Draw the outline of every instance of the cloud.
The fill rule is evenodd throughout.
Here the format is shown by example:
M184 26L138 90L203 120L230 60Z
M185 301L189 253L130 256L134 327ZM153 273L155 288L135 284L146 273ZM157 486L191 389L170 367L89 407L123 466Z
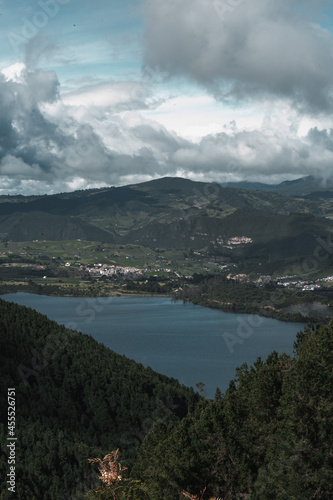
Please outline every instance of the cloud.
M42 33L37 33L34 37L30 38L25 45L25 64L30 68L40 67L44 62L44 64L53 57L54 58L59 50L59 48L55 40L51 36L46 36Z
M272 95L282 98L287 98L303 111L314 112L331 112L333 107L332 36L309 18L306 14L307 1L273 0L230 1L226 0L170 0L169 2L142 0L145 28L144 51L144 65L153 68L157 66L171 77L185 76L199 83L215 95L218 99L232 101L236 99L259 99ZM318 1L317 5L319 10L322 2Z
M164 176L182 176L198 180L216 181L241 180L259 180L269 182L276 182L309 174L316 174L324 178L330 176L333 163L333 127L316 125L308 128L301 136L299 132L300 116L281 101L275 114L268 113L254 129L246 129L239 126L236 118L224 127L222 132L207 135L194 143L169 130L161 124L144 116L141 111L149 108L154 96L148 93L141 96L132 93L133 82L129 81L119 85L114 82L87 86L69 94L61 95L57 75L53 72L29 69L25 64L20 63L7 68L0 73L0 193L20 193L25 194L48 193L78 189L135 183Z
M31 179L31 177L39 178L42 176L43 178L43 173L39 165L34 164L30 165L26 163L21 159L11 155L7 155L2 158L0 165L0 176L10 176L11 178L26 179Z
M200 143L177 149L172 158L172 162L178 166L179 170L195 178L204 174L205 178L214 181L260 180L262 182L281 182L286 179L296 178L311 174L323 179L332 178L333 152L333 130L325 130L311 129L306 136L300 138L291 126L289 130L267 129L248 131L235 129L229 133L221 133L204 137Z
M143 82L125 81L119 81L88 85L80 89L75 89L75 91L69 92L62 96L63 103L73 106L85 106L83 107L95 106L105 108L109 107L114 111L120 111L138 109L147 109L146 99L151 95L150 89Z
M57 141L59 137L55 126L44 118L39 106L46 102L54 102L58 97L58 81L54 72L30 71L22 64L16 64L4 70L0 76L0 106L1 112L0 125L1 129L0 142L0 159L13 156L19 158L28 165L38 164L45 172L50 169L49 158L49 152L52 148L52 142Z
M177 147L177 140L159 124L149 122L133 112L126 112L124 116L120 116L119 111L127 108L124 103L130 108L138 107L140 97L145 107L145 95L134 91L133 81L122 84L111 83L79 91L62 100L58 90L59 84L55 73L29 69L25 64L19 63L7 68L0 73L0 170L1 184L7 193L9 188L15 192L29 192L34 189L44 192L67 191L74 186L89 187L125 184L129 179L144 180L162 175L171 169L163 163L163 157L172 145L174 151ZM92 101L85 98L91 94Z

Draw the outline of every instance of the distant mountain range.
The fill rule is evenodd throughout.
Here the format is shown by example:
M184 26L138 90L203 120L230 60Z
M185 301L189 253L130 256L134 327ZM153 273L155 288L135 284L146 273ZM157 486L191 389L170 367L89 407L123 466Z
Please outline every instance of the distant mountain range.
M232 186L222 186L216 183L195 182L187 179L167 177L144 183L120 187L114 187L40 196L0 196L0 237L14 241L49 240L81 240L135 244L151 247L199 250L230 258L255 258L272 261L294 257L312 255L318 245L318 238L326 239L333 234L333 187L326 186L325 191L317 191L322 187L319 181L311 177L285 182L274 187L263 184L238 183Z
M324 180L311 176L307 176L291 181L285 181L279 184L268 184L253 182L249 182L245 181L241 182L235 182L223 183L222 186L253 191L266 191L278 193L287 196L301 196L301 197L310 195L314 198L327 197L333 197L333 179Z

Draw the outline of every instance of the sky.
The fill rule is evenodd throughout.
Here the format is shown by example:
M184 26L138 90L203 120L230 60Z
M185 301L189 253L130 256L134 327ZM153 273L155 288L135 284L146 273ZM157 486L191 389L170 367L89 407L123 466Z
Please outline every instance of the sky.
M205 182L252 181L275 183L310 175L322 178L324 183L333 176L333 1L326 0L136 0L0 0L0 194L46 194L107 186L127 185L167 176L182 177Z

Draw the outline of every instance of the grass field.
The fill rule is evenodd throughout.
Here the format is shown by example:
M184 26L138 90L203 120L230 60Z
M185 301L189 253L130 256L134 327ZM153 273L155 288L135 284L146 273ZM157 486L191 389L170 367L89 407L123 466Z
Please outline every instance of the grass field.
M0 264L11 262L12 273L16 274L12 269L24 266L27 270L29 265L38 265L53 268L63 267L65 263L70 263L72 269L77 267L81 264L86 265L103 264L124 267L133 267L146 270L157 275L167 275L163 270L167 269L182 274L189 274L218 271L220 269L218 265L206 263L207 258L193 254L189 254L181 250L150 249L146 247L130 244L124 245L83 241L62 241L58 242L48 241L36 241L32 242L22 242L0 243Z
M158 248L154 249L133 244L115 244L76 240L74 241L44 241L0 243L0 277L3 281L32 279L37 282L43 281L45 274L49 282L52 278L52 271L56 272L62 269L74 271L79 269L81 264L87 266L101 264L112 265L125 268L131 267L143 270L146 275L166 277L174 273L184 276L199 274L211 274L224 272L241 273L248 274L254 278L259 274L275 276L288 275L296 275L300 278L309 279L323 278L332 274L331 259L320 262L313 259L296 258L284 259L278 262L265 262L261 258L237 259L232 263L225 262L215 263L207 253L193 251L173 250ZM62 281L70 284L77 283L77 279L68 277L64 274Z

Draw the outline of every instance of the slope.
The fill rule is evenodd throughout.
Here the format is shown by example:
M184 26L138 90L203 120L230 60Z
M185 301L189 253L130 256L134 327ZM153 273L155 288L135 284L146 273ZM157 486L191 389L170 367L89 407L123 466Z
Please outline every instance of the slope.
M224 188L215 183L194 182L188 179L166 177L144 183L121 187L114 187L37 197L0 197L0 234L5 235L14 241L38 239L54 240L75 239L121 243L134 243L154 247L205 250L216 253L247 258L274 255L274 259L311 255L316 246L316 237L321 236L326 238L332 233L333 198L322 199L286 196L271 192Z
M15 434L17 438L16 465L17 489L15 498L22 500L54 500L74 498L83 498L83 490L95 487L97 477L86 460L91 457L104 455L114 449L120 448L124 462L129 466L135 457L137 448L152 424L158 420L175 421L186 416L189 409L193 409L199 397L192 390L180 385L175 379L170 379L115 353L90 337L61 326L33 310L0 300L0 370L3 394L0 407L0 443L7 442L7 388L16 388L16 419ZM7 492L6 477L8 468L7 451L0 456L1 486L1 499L11 498L12 493Z
M55 215L48 213L35 211L27 212L15 212L7 216L0 216L0 233L5 233L8 240L15 241L23 241L42 240L59 241L80 239L91 241L100 241L111 242L115 240L112 234L84 221L77 217L59 215Z
M317 238L321 237L327 240L333 233L333 225L330 221L305 214L275 214L271 212L242 208L223 218L209 217L207 213L200 216L190 216L176 222L166 223L152 223L140 229L131 231L128 235L123 238L123 242L155 247L175 248L200 250L204 249L227 256L234 256L246 258L265 256L275 260L291 257L312 255L318 244Z

